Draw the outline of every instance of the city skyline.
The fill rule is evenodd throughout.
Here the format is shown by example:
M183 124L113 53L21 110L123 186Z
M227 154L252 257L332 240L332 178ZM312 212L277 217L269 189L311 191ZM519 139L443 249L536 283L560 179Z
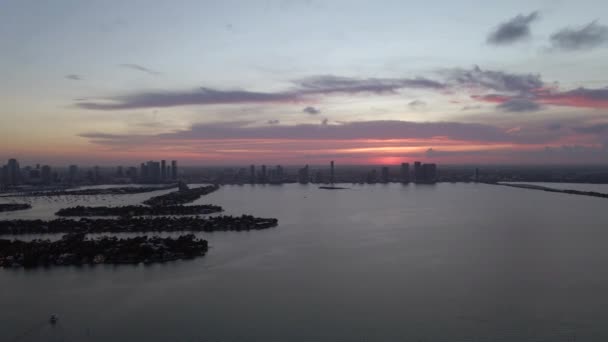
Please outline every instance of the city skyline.
M52 3L29 1L7 1L0 16L0 44L5 47L0 66L4 81L0 86L0 161L15 157L24 163L112 165L167 155L185 165L246 165L256 163L293 165L322 164L331 159L343 165L398 164L422 159L444 164L608 164L608 76L604 67L608 52L607 2L511 1L488 7L472 2L456 3L446 2L430 11L419 3L386 1L376 5L368 2L270 1L263 4L235 0L221 3L186 1L177 6L167 1L151 1L142 12L137 2L105 3L60 0Z

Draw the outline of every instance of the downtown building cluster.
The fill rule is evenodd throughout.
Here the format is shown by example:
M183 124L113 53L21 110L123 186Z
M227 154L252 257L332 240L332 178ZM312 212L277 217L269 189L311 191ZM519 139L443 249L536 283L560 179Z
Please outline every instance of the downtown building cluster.
M174 159L169 164L164 160L159 162L151 161L141 164L140 168L119 166L114 168L94 166L86 168L82 168L77 165L70 165L64 168L37 164L33 166L21 167L17 159L11 158L0 170L0 187L4 188L23 185L42 186L67 185L112 183L165 183L177 181L179 176L177 163Z

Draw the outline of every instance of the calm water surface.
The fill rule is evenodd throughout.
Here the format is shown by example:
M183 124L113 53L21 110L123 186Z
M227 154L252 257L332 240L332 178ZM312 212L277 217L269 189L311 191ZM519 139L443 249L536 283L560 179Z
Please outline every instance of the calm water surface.
M247 214L279 218L279 227L262 231L199 234L210 241L211 250L204 258L147 266L62 267L32 270L0 270L0 341L20 340L111 341L537 341L608 341L608 247L608 200L480 184L443 184L423 186L392 184L356 186L349 190L329 191L301 185L265 186L226 186L197 202L223 205L229 214ZM58 207L79 204L115 204L138 203L155 193L136 195L61 199L56 201L33 199L33 210L0 215L0 219L23 217L50 218ZM59 314L60 322L53 328L46 322L51 313Z

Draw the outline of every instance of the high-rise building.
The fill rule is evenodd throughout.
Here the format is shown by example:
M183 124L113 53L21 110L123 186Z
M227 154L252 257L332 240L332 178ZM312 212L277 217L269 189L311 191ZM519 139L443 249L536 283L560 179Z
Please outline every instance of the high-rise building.
M171 165L171 179L173 180L177 180L178 176L177 160L172 160Z
M51 184L52 180L51 167L48 165L44 165L41 167L41 171L40 175L42 184Z
M161 160L161 175L160 179L164 181L167 177L166 160Z
M262 165L261 168L260 179L260 183L266 183L267 181L267 174L266 165Z
M76 165L70 165L68 168L68 181L71 183L75 182L77 180L78 174L78 166Z
M389 168L385 166L386 167L382 167L381 172L381 182L384 183L388 183L389 181Z
M307 165L305 166L299 170L298 175L298 182L302 184L308 184L310 179L309 174L309 166Z
M18 161L15 159L9 159L7 165L7 184L12 185L18 185L21 181L21 173Z
M249 182L252 184L254 184L256 179L255 174L255 165L251 164L249 168Z
M159 162L153 161L148 161L146 164L147 174L148 172L148 177L147 181L154 183L160 182L161 180L161 165Z
M94 166L93 171L93 182L96 183L100 182L101 181L101 177L100 168L99 166Z
M146 182L148 178L148 171L147 167L145 163L141 163L140 166L140 182Z
M415 182L419 182L423 181L422 172L422 166L421 162L417 161L415 161L414 164L414 180Z
M479 168L476 168L475 171L474 177L474 181L477 182L479 181Z
M410 172L409 163L402 163L401 166L400 175L400 179L402 183L409 183L410 179Z
M332 160L330 163L330 181L329 179L330 184L333 184L335 181L334 165L334 161Z
M377 182L377 173L376 169L372 169L367 175L366 178L366 182L372 184Z
M284 177L284 173L283 168L281 165L277 165L276 168L276 180L280 182L282 182Z
M255 169L255 165L251 164L249 169L250 183L253 184L256 182L256 176Z
M315 174L314 181L316 183L323 183L324 181L323 173L319 170L317 170Z
M3 165L0 171L1 171L0 176L0 184L4 185L8 184L8 169L7 165Z
M125 175L130 178L132 182L136 181L137 177L137 168L135 167L129 167L126 171Z
M422 174L421 181L417 181L420 183L435 183L437 179L437 171L436 164L430 163L426 164L423 164L421 168L422 170Z

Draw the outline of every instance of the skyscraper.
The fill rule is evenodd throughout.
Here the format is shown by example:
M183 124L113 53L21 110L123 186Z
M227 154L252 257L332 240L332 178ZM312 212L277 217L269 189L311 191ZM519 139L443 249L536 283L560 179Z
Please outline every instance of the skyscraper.
M166 164L166 160L161 160L161 177L160 177L163 182L167 177L167 171Z
M254 184L255 182L255 165L251 164L249 170L249 180L251 184Z
M277 165L276 168L276 175L277 181L282 182L284 176L283 167L281 165Z
M20 173L20 169L18 161L15 159L10 159L8 160L7 169L7 184L11 185L15 185L19 184L21 180Z
M308 184L308 183L310 179L309 174L309 166L307 165L305 166L299 170L298 175L298 182L302 184Z
M389 181L389 168L385 166L386 167L382 167L381 172L381 182L384 183L388 183Z
M171 165L171 176L172 180L177 180L178 176L177 162L176 160L172 160Z
M95 183L100 182L101 179L100 168L99 166L94 166L93 171L93 180Z
M261 167L260 182L262 183L266 183L267 179L267 174L266 165L262 165Z
M333 184L335 182L334 165L334 161L332 160L330 164L330 184Z
M421 162L417 161L415 161L414 164L414 181L417 182L423 182Z
M400 176L402 184L403 183L409 183L410 179L410 172L409 163L402 163L400 172L401 170Z
M146 167L148 174L148 181L151 182L155 183L160 181L161 179L161 165L159 162L153 161L149 161L146 163Z
M49 184L52 182L51 167L48 165L43 165L41 169L41 182L44 184Z
M76 165L70 165L68 169L68 181L71 183L75 182L77 180L78 172L78 166Z
M436 164L432 163L427 163L429 164L423 164L421 168L422 170L421 174L422 172L421 180L416 182L423 183L435 183L437 179L437 173Z
M145 163L141 163L140 168L140 182L146 182L148 177L148 171L147 167Z

